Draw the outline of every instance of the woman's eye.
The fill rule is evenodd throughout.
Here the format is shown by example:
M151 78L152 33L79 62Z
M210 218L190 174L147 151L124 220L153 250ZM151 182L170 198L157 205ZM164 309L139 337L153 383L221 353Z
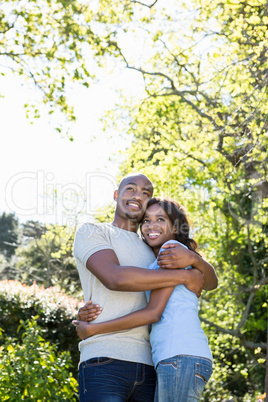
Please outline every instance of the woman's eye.
M164 219L162 218L158 218L158 221L164 221Z
M148 223L148 220L146 219L144 219L142 224Z

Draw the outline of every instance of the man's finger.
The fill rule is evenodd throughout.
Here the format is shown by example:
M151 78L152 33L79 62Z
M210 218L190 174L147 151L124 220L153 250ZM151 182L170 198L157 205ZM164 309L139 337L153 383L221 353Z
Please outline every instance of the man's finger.
M158 261L159 266L160 265L163 265L164 263L164 265L172 263L172 259L166 258L164 259L162 259Z
M168 255L172 253L172 251L167 249L167 250L160 251L162 252L160 253L158 258L159 258L164 255Z
M176 244L171 244L173 243L162 246L162 248L166 249L171 248L175 248L176 246Z

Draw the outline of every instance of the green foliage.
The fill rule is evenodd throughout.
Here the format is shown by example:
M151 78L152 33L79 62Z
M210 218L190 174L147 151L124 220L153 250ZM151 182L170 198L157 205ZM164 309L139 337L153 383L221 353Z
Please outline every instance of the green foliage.
M16 336L21 341L23 334L23 328L19 326L20 320L27 321L35 318L36 322L41 329L43 338L51 343L56 345L59 351L70 352L72 359L73 365L76 369L79 360L78 343L79 340L74 327L71 322L76 316L79 306L78 300L72 298L52 287L47 289L36 285L28 286L22 284L16 281L0 281L0 327L2 330L3 339Z
M78 273L73 255L73 250L74 229L66 226L54 225L46 225L39 222L28 221L20 226L18 220L13 214L8 215L2 214L2 223L0 231L1 248L0 263L1 279L9 279L18 280L29 285L34 281L38 284L46 287L53 286L57 286L62 289L68 294L81 293L81 287ZM11 258L7 257L12 253Z
M107 222L112 222L114 218L114 204L109 204L104 208L106 209L101 208L101 209L96 211L96 213L94 217L97 222L102 222L100 223Z
M138 170L148 175L153 181L156 194L173 197L186 206L195 226L194 236L200 244L202 254L216 267L219 277L219 288L215 292L203 294L201 306L201 318L208 334L215 361L215 370L206 392L206 400L215 401L231 398L236 401L248 401L263 393L265 373L264 359L267 352L267 301L268 297L267 256L267 233L268 189L267 174L268 122L267 117L268 93L267 89L268 45L267 4L266 0L226 1L193 0L185 3L177 2L156 3L150 18L145 7L136 17L146 32L143 45L147 50L138 56L132 55L122 46L121 53L127 67L140 73L144 80L146 96L140 101L127 99L110 115L111 125L120 127L134 139L121 168L122 174Z
M28 284L34 281L38 284L48 287L57 285L67 293L73 293L81 287L72 251L74 235L74 230L65 226L53 225L46 225L45 231L27 242L26 244L22 244L16 251L16 268L20 275L15 278Z
M27 244L30 240L35 239L40 239L41 237L46 231L47 230L46 225L38 221L35 221L29 220L22 224L23 240L24 238L23 243Z
M2 0L0 11L0 21L1 65L0 74L4 74L5 69L9 69L37 88L42 95L43 101L48 106L48 113L53 115L58 109L67 119L67 123L75 122L75 113L71 103L69 90L73 82L79 83L87 88L94 81L98 66L106 66L106 59L105 55L118 54L115 37L119 22L124 24L132 16L132 3L117 1L112 3L105 0L97 2L86 2L82 0L75 0L71 1L61 0L54 2L47 0L27 0L23 1L9 0ZM33 120L40 116L39 106L26 103L26 115ZM58 125L57 129L60 133L63 125ZM109 66L112 61L109 57Z
M43 339L41 328L37 325L35 321L38 317L34 317L34 321L21 321L18 330L23 333L20 339L13 338L6 338L0 349L0 397L1 401L17 402L18 400L25 401L45 402L66 400L71 401L77 401L77 382L70 372L71 363L70 354L67 352L57 352L57 348ZM12 335L16 337L16 332Z
M78 1L68 2L33 1L17 2L11 0L2 2L0 25L2 52L0 56L7 58L16 72L31 77L44 92L44 100L53 112L55 104L73 121L73 112L65 97L69 78L88 85L97 66L111 67L114 58L131 70L140 73L144 81L144 97L139 101L123 100L115 111L110 113L110 124L106 122L107 129L112 125L122 133L129 133L133 141L122 167L122 173L139 170L150 176L154 183L156 194L174 197L187 207L195 227L195 236L201 246L201 253L216 266L219 277L219 287L216 291L202 295L201 317L211 345L215 362L215 370L204 398L212 402L227 399L250 402L263 392L264 383L267 323L267 237L268 184L267 180L268 110L267 74L268 60L268 12L266 0L217 0L213 2L205 0L154 2L152 7L135 2L101 0L93 6ZM49 233L40 238L40 249L55 253L55 260L69 254L60 247L50 248L55 234ZM34 260L34 243L29 244L29 254L20 256L25 263L29 257L32 266L44 267L44 251L37 253L39 259ZM132 43L139 44L139 52L130 51ZM91 61L85 62L85 52L90 53ZM54 258L49 253L45 265ZM40 278L49 281L49 276L42 274Z
M0 217L0 252L9 260L11 256L15 254L15 251L18 245L19 234L18 221L18 220L15 216L15 214L8 214L4 212Z

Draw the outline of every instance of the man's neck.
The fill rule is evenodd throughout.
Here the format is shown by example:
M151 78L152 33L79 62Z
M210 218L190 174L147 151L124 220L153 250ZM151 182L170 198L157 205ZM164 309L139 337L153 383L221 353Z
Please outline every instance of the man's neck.
M113 219L112 225L119 228L132 232L137 233L137 232L139 225L136 221L128 219L125 219L115 214L114 221Z

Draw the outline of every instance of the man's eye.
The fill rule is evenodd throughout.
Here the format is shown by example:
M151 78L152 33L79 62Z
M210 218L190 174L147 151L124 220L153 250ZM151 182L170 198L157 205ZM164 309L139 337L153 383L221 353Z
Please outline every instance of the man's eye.
M143 192L143 194L144 194L149 197L150 197L150 193L148 192Z
M128 187L125 189L129 190L133 190L133 188L132 187Z

